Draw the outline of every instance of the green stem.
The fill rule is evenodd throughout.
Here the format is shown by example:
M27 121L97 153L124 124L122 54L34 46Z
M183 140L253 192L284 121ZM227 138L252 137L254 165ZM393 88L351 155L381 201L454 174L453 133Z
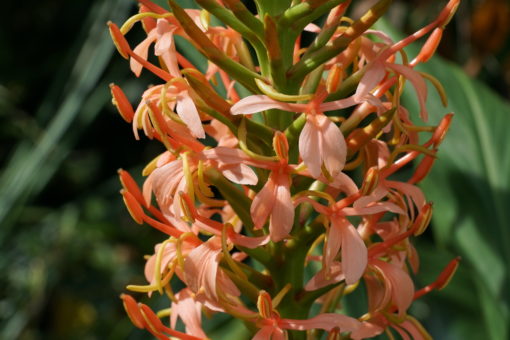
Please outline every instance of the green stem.
M262 78L259 74L252 71L228 57L224 52L217 48L215 44L207 37L183 9L173 0L167 0L175 17L179 22L186 33L190 38L201 53L205 55L208 59L226 72L245 87L254 93L260 93L260 91L256 85L254 79L258 78Z
M262 18L266 13L274 17L282 14L291 4L292 0L254 0L257 6L259 14Z
M291 82L299 82L309 73L315 69L340 53L355 39L357 38L373 25L387 10L393 0L381 0L368 10L361 18L356 21L339 37L325 46L310 54L307 58L303 58L288 71L287 76Z

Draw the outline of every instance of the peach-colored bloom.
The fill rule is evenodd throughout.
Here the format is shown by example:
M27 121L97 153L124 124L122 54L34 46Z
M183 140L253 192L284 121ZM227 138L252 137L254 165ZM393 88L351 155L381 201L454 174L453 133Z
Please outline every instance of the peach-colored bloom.
M169 340L171 337L183 340L206 340L207 338L198 337L177 331L165 326L157 316L147 305L136 302L130 295L122 294L121 296L127 313L135 326L141 329L145 329L151 333L155 337L160 340Z
M326 313L315 316L309 319L301 320L281 318L279 314L273 307L271 298L267 292L261 291L259 294L258 305L260 317L257 324L260 329L251 340L282 340L286 339L286 330L297 330L302 331L314 329L322 329L327 331L331 331L337 327L342 332L350 332L350 338L354 340L363 339L373 337L381 333L382 329L372 324L367 323L363 323L355 319L342 314Z
M208 302L208 307L218 310L222 310L221 306L219 303L218 289L224 295L235 297L241 294L235 285L219 266L219 262L221 258L221 239L217 237L211 237L208 241L191 251L185 259L184 266L184 279L188 287L197 295L197 299L203 299L204 303Z
M244 98L232 106L231 110L232 114L249 114L259 112L264 110L276 108L287 111L296 112L303 112L307 114L307 120L299 138L299 152L311 175L316 178L320 177L322 164L332 177L337 175L342 169L345 163L346 153L345 139L341 132L335 124L322 113L323 111L334 110L354 105L359 103L352 97L333 102L323 103L326 93L320 91L309 104L296 104L280 102L263 95L255 95Z
M178 320L180 317L186 328L186 333L201 338L207 338L201 325L202 323L202 310L203 304L197 301L189 288L184 288L175 295L176 301L172 303L171 309L170 322L171 327L175 329Z

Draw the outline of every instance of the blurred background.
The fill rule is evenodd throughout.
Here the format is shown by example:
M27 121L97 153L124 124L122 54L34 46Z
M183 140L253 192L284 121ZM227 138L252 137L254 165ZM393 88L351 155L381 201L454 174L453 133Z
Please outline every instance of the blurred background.
M111 81L122 86L134 104L153 78L145 74L140 81L129 72L128 63L115 52L105 25L109 19L119 24L136 11L135 0L26 0L2 2L3 19L0 23L0 299L0 339L148 339L148 334L136 331L125 315L119 298L127 283L143 283L143 258L162 237L155 231L132 222L122 203L116 169L123 168L136 175L161 149L155 142L134 140L130 126L121 119L112 105L108 85ZM459 271L447 289L431 294L413 305L412 314L422 321L436 339L482 339L507 340L509 319L510 207L510 135L507 131L510 114L508 99L510 95L510 3L506 0L463 0L455 18L448 27L439 50L440 56L422 69L442 80L450 99L448 108L441 107L438 96L431 91L429 107L433 123L450 110L456 113L451 131L441 148L435 169L422 187L436 208L432 226L418 242L423 271L416 279L419 287L432 282L447 262L459 254L463 258ZM402 32L412 32L432 20L446 1L396 1L383 26L397 37ZM353 17L374 1L354 1ZM143 39L134 33L129 37L132 44ZM411 90L407 105L414 106Z

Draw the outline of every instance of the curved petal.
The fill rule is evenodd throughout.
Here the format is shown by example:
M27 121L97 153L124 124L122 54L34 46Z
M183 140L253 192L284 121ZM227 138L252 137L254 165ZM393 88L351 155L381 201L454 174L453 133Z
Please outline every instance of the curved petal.
M275 184L271 176L270 177L264 186L254 198L250 210L251 216L254 223L255 229L260 229L265 223L271 212L273 206L276 199L275 194Z
M327 270L324 268L315 274L306 284L304 288L307 291L313 291L321 288L331 284L339 282L345 279L345 276L341 269L341 266L339 262L333 262L331 266Z
M231 113L235 115L242 114L251 114L263 111L270 109L280 109L286 111L297 112L301 112L305 110L306 106L302 104L291 104L277 101L272 99L267 96L263 95L252 95L242 99L232 106Z
M359 102L363 101L364 97L368 94L381 82L384 77L386 73L384 65L382 62L375 62L367 66L365 74L360 81L356 91L354 95L354 99Z
M175 328L177 323L177 319L180 318L186 327L186 333L201 338L207 338L207 336L203 330L201 324L202 323L201 312L202 304L199 302L194 300L193 294L189 288L185 288L175 295L177 302L172 303L171 309L172 313L170 315L171 328Z
M219 262L219 255L221 252L221 246L218 241L218 238L214 237L191 251L185 259L184 264L185 280L187 285L194 293L198 293L203 287L205 295L213 301L217 300L216 286Z
M342 133L340 130L327 116L319 115L316 118L321 129L322 149L322 156L325 167L332 176L336 176L343 168L345 164L347 152L346 142Z
M393 264L384 262L379 260L373 260L375 265L380 269L381 273L384 277L387 287L391 292L392 299L398 309L399 317L403 317L413 300L414 292L414 285L410 277L405 271Z
M312 177L317 178L320 176L321 172L322 159L321 156L322 151L320 147L320 141L319 130L315 124L307 117L307 121L303 129L300 134L299 139L299 151L300 155L307 167Z
M292 203L290 191L290 182L288 174L283 173L278 175L275 193L275 200L272 208L269 227L271 239L274 243L280 241L288 236L293 227L295 211Z
M299 330L322 329L329 331L337 327L339 328L341 332L353 332L358 330L362 325L360 321L351 317L342 314L332 313L323 313L309 319L304 320L284 319L280 321L280 326L285 329Z
M368 251L365 244L355 228L348 221L341 230L342 236L342 266L345 277L346 284L353 284L359 280L365 271L368 260Z
M193 136L200 138L205 138L205 132L203 128L201 120L197 109L193 101L190 97L187 91L183 91L177 96L176 107L176 111L179 116L189 128Z
M139 44L134 48L133 53L138 55L146 61L148 57L148 50L151 44L157 39L157 35L156 30L151 30L146 38ZM130 58L130 67L133 73L138 77L140 76L143 66L137 61L133 58Z
M423 78L418 72L407 66L389 63L387 63L386 66L410 80L412 84L416 91L418 100L420 107L420 116L424 122L428 121L428 115L425 103L427 96L427 86Z
M264 326L256 333L252 339L253 340L271 340L271 337L275 328L274 327L270 325L265 325L267 326Z
M256 185L258 181L258 178L255 172L248 166L244 164L239 164L235 166L223 167L220 170L225 177L231 181L238 184L245 185Z

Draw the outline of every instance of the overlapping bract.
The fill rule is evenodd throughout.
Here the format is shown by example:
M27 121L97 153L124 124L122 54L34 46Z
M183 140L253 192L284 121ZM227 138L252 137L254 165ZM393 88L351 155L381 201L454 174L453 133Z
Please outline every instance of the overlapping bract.
M147 305L137 303L132 297L123 294L124 305L135 326L146 329L159 339L207 339L201 325L203 311L229 314L253 325L253 339L284 339L307 331L309 336L327 331L331 339L347 334L353 339L367 339L392 329L405 338L426 339L430 336L406 311L414 299L435 288L443 287L454 272L458 259L452 260L435 283L416 291L411 273L418 271L419 259L409 239L422 233L430 221L432 207L415 184L426 176L451 119L451 113L435 126L413 124L410 112L399 103L404 83L408 80L416 91L422 121L427 121L425 79L434 79L413 69L418 63L427 61L437 48L443 30L460 2L451 0L432 23L397 43L384 33L369 28L386 11L390 1L380 1L357 22L343 16L351 1L297 1L282 15L274 15L257 6L263 12L256 17L238 1L199 0L204 10L184 10L170 0L170 12L147 0L140 0L140 11L120 28L109 22L110 32L121 55L130 60L131 71L138 77L144 67L161 79L146 90L136 111L118 86L111 85L114 101L124 119L132 124L136 139L140 128L148 138L158 140L168 149L144 168L145 181L142 190L125 170L119 170L125 204L136 222L150 225L169 238L155 246L154 254L148 258L145 270L148 285L127 287L136 292L168 294L171 309L160 311L159 316L171 315L169 321L161 320ZM357 318L344 315L336 308L341 296L355 289L362 279L368 295L367 314ZM186 39L211 61L204 75L177 50L175 36ZM148 36L132 49L124 36L139 22ZM402 48L428 35L420 53L410 61ZM413 175L404 181L397 181L393 175L412 161L419 162ZM316 39L309 47L299 44L303 29L315 33ZM211 11L226 26L213 26L208 18ZM171 283L179 279L186 287L175 294ZM328 15L322 28L310 22L323 15ZM280 45L284 39L295 39L293 50ZM309 314L314 303L323 305L320 314ZM420 144L418 134L429 134L427 142ZM259 262L266 270L257 272L252 261ZM226 97L215 91L220 80ZM241 99L240 88L253 93ZM175 330L179 318L185 328ZM300 5L307 11L292 11Z

